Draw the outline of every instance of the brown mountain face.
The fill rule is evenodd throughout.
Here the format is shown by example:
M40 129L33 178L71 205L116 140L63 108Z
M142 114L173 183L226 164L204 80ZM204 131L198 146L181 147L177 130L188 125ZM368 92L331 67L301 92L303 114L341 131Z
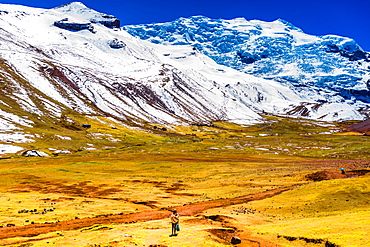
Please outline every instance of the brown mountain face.
M358 132L368 135L370 135L370 119L368 119L364 121L359 123L348 126L348 128L347 129L351 131Z

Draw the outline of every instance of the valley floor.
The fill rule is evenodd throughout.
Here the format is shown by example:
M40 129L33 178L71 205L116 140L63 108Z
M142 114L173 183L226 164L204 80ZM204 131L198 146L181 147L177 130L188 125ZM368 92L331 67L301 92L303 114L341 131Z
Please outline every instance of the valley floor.
M236 246L364 246L366 239L356 239L366 227L366 219L362 228L358 225L349 241L359 241L355 244L345 245L340 237L340 230L326 235L320 231L316 232L311 229L306 233L305 226L295 232L291 230L298 222L303 225L307 224L311 221L323 221L318 226L331 229L324 221L336 216L339 220L357 215L364 217L370 214L369 209L360 198L350 199L359 205L342 203L333 207L333 211L321 208L329 205L306 206L315 202L304 195L289 195L305 190L313 197L318 197L325 192L320 190L333 181L340 181L337 190L347 188L350 192L332 196L342 201L355 190L348 187L348 182L356 187L355 193L368 193L363 183L368 183L367 174L370 160L305 160L296 158L291 160L269 160L268 164L261 163L260 157L243 157L227 155L204 157L197 155L185 159L184 155L167 155L162 156L146 154L145 158L136 154L121 156L127 160L119 163L116 157L110 157L110 161L95 157L92 163L79 161L50 164L48 175L41 171L46 168L39 165L37 158L27 165L20 167L9 161L2 169L3 176L7 177L7 182L3 183L1 196L2 212L0 234L0 246L230 246L232 237L238 237L242 242ZM173 207L181 213L181 230L177 237L170 237L170 226L168 218ZM351 170L342 175L338 168L344 165L350 166ZM124 171L119 171L118 166L127 169L137 170L122 176ZM293 203L297 207L305 205L298 213L291 209ZM235 180L230 177L230 173L239 174ZM340 227L349 227L351 223L342 223ZM104 168L99 171L95 170L97 165ZM266 181L261 175L267 171ZM152 160L151 164L145 164L147 159ZM169 170L164 169L163 163L167 164ZM281 201L279 208L274 200ZM74 175L66 175L67 170ZM188 167L179 173L183 166ZM138 172L141 168L147 172Z
M112 128L98 122L89 122L93 127L87 131L72 128L64 130L64 135L71 137L56 141L52 136L60 132L59 126L50 130L50 136L34 143L24 144L24 148L40 150L51 153L49 148L72 151L66 154L56 153L47 157L24 157L17 155L2 157L0 168L0 246L113 246L155 246L159 247L198 246L300 246L307 247L330 246L370 246L367 234L370 221L370 180L369 137L331 131L339 127L289 119L273 120L257 126L245 127L223 123L211 126L186 126L149 128L145 131L132 128L117 127ZM172 237L169 220L170 211L176 207L181 216L179 236ZM232 237L241 239L241 243L232 244ZM34 132L46 130L33 128Z

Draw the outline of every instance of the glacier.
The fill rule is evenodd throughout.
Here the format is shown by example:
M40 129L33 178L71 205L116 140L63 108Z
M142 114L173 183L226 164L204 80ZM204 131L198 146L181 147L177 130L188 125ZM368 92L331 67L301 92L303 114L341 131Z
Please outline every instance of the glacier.
M226 121L242 124L250 124L262 121L265 114L332 121L364 119L368 108L369 53L363 51L353 40L337 36L317 37L305 34L301 30L282 20L269 23L255 20L249 22L242 18L231 20L214 20L204 17L181 18L171 23L151 24L119 27L120 23L116 17L95 11L78 1L51 9L32 8L18 5L0 4L0 77L3 93L0 99L0 128L5 134L13 129L32 126L29 116L37 115L40 122L44 118L61 118L67 111L86 115L111 117L119 121L137 124L151 123L172 124L206 124L216 121ZM18 117L9 118L12 113Z
M242 72L266 79L274 80L295 90L308 101L325 102L347 102L358 108L366 108L370 102L370 53L365 51L352 39L335 35L327 35L319 37L313 35L305 34L302 30L290 23L281 19L271 22L267 22L256 20L249 21L244 18L238 18L229 20L217 19L212 19L202 16L195 16L187 18L180 18L171 22L125 26L123 28L131 34L142 39L158 44L171 45L190 45L210 57L219 64L224 65Z

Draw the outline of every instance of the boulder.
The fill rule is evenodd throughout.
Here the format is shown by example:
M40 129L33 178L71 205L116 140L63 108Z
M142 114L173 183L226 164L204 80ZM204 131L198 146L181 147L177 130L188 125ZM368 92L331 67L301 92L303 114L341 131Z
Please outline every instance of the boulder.
M49 155L41 151L33 150L28 150L24 152L23 151L22 156L27 157L48 157Z
M123 48L127 45L122 41L121 41L116 38L115 39L109 42L109 46L112 48L117 49Z
M231 240L231 244L235 245L236 244L240 244L242 242L240 238L235 236L233 236Z

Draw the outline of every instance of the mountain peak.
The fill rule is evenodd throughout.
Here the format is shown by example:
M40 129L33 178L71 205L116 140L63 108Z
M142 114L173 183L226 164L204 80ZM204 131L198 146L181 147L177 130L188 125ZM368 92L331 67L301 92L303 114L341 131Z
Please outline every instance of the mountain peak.
M88 7L81 2L73 2L63 5L60 6L53 9L55 9L69 11L73 10L88 9Z
M92 22L93 23L99 23L110 28L119 28L120 26L120 22L115 16L104 14L89 8L81 2L71 2L71 3L54 8L56 10L74 17L75 18L83 20Z
M94 10L87 7L87 6L80 2L72 2L55 8L54 9L54 10L71 15L82 18L87 19L100 15L102 15L102 14Z
M291 23L283 19L280 18L276 20L279 21L279 22L284 24L286 26L291 30L295 30L303 32L302 31L302 30Z

